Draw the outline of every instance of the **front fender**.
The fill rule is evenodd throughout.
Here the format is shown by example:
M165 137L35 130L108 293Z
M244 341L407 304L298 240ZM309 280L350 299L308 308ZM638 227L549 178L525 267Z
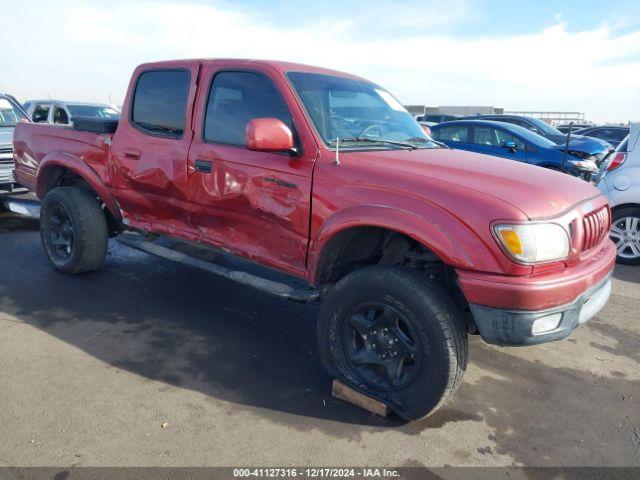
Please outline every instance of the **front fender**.
M408 236L428 248L447 264L460 268L470 270L481 268L467 251L469 246L475 246L476 250L475 258L484 253L485 247L478 247L483 244L464 225L458 224L453 228L446 228L435 221L421 216L413 212L392 207L371 205L350 207L335 213L323 224L312 243L310 250L309 261L310 278L315 283L322 258L322 253L328 242L338 234L350 228L359 227L377 227L389 229ZM483 258L493 257L489 254ZM466 234L460 234L466 230ZM478 248L483 251L478 252Z
M111 214L117 219L121 219L121 214L119 208L98 174L91 167L81 160L68 153L62 152L52 152L44 157L40 163L36 180L36 193L39 198L43 198L46 193L48 176L52 173L55 167L61 167L71 171L79 176L95 191Z

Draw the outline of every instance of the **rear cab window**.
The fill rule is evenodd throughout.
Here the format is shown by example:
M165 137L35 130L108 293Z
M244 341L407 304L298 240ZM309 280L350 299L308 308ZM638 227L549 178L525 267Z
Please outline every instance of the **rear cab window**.
M173 138L180 138L184 133L186 118L187 103L190 85L190 73L186 70L150 70L142 73L138 78L134 94L131 115L131 122L138 129L149 135Z

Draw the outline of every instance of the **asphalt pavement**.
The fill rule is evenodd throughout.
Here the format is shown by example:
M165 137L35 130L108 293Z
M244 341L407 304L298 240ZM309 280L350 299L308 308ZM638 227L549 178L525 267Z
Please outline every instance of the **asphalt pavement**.
M601 314L564 341L528 348L499 348L486 345L477 337L471 337L469 369L457 394L440 411L422 422L405 423L394 417L381 419L330 396L331 380L321 367L315 349L315 305L303 305L280 299L191 268L146 255L112 242L102 271L70 277L52 269L42 251L36 223L0 215L0 466L83 466L144 465L168 466L325 465L333 466L554 465L640 466L640 267L616 268L612 298Z

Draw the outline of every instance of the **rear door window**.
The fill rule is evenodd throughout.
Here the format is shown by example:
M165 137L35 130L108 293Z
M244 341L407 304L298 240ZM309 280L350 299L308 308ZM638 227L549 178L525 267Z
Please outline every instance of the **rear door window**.
M467 143L468 141L469 128L466 126L462 126L458 125L456 126L452 126L440 128L434 131L433 134L435 139L440 141L459 142L463 143Z
M182 136L185 128L187 103L190 83L190 73L184 70L153 70L142 73L138 78L133 100L131 119L134 125L149 135L178 138Z

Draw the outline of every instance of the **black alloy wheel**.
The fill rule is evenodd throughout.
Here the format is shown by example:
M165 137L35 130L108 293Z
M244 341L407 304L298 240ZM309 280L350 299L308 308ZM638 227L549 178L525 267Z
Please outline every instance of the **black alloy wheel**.
M51 251L62 259L68 259L72 254L74 239L73 223L68 213L62 204L58 204L52 210L49 222L49 230L47 236Z
M405 315L391 305L377 302L371 302L357 306L348 315L348 321L343 324L344 331L343 336L345 352L353 369L363 382L373 388L380 390L402 389L411 383L417 375L421 367L422 355L418 336Z

